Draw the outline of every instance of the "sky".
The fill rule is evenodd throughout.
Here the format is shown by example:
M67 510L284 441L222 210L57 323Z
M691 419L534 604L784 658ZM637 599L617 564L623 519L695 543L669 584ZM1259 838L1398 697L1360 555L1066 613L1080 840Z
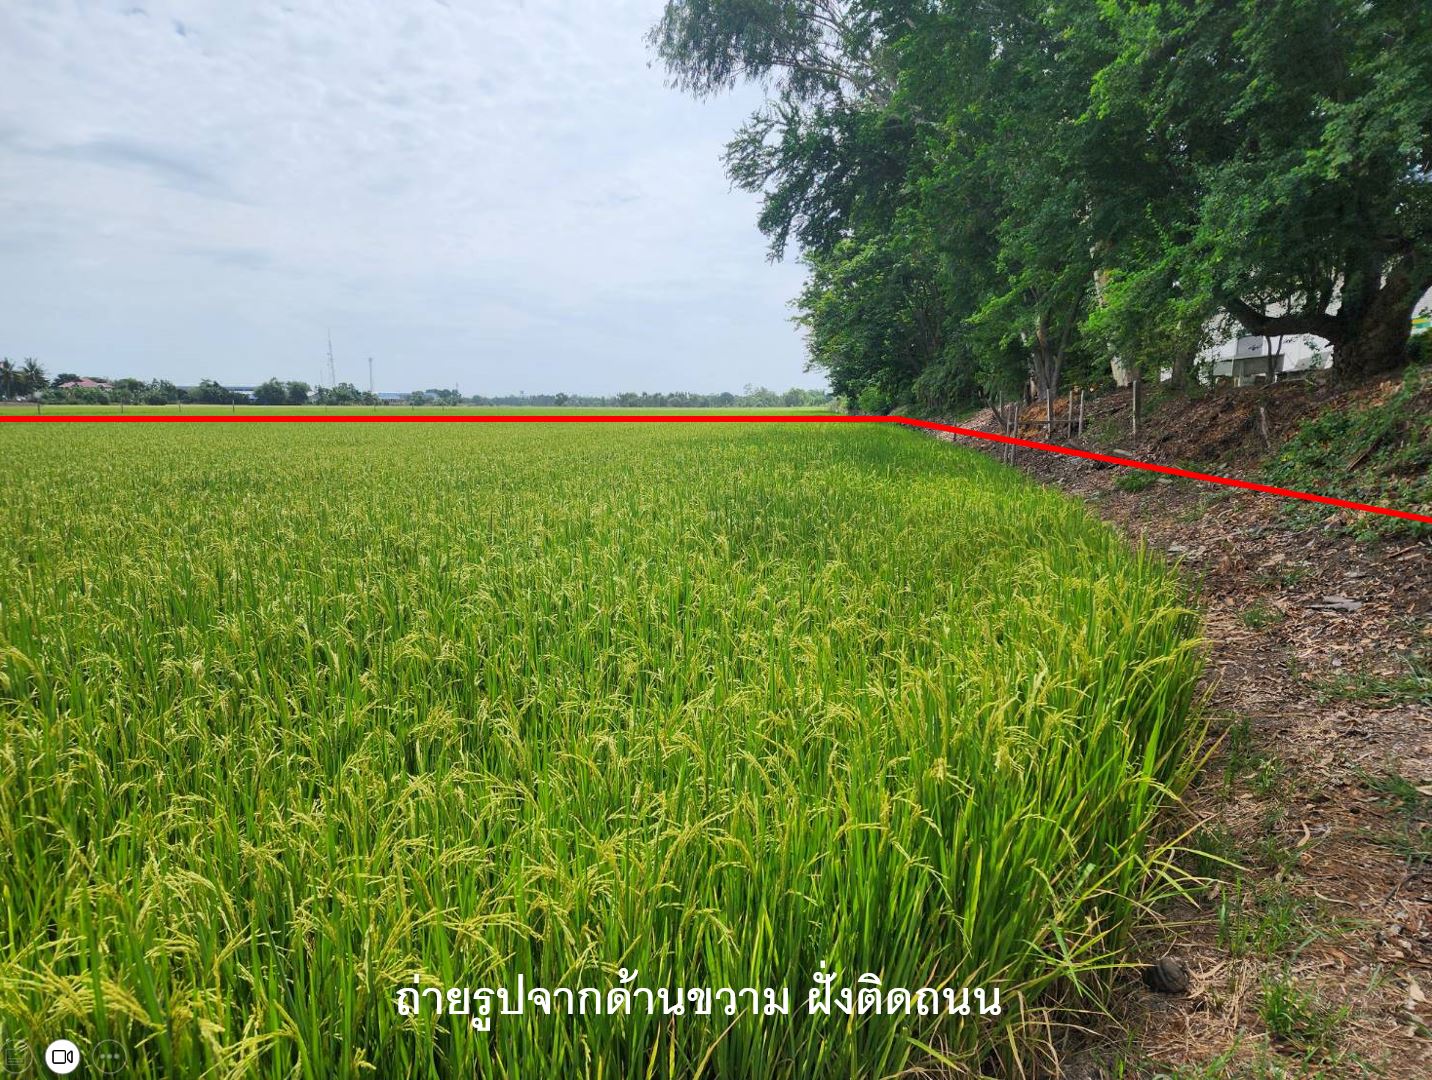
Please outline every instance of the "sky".
M803 371L803 343L789 306L803 279L796 263L768 263L754 196L731 190L719 160L724 143L760 100L754 87L700 103L671 88L642 38L661 11L661 0L129 0L6 0L0 7L0 355L38 358L48 371L249 385L270 376L326 383L327 336L331 331L337 378L366 389L371 355L377 391L458 386L464 394L740 390L744 385L823 386L821 376Z

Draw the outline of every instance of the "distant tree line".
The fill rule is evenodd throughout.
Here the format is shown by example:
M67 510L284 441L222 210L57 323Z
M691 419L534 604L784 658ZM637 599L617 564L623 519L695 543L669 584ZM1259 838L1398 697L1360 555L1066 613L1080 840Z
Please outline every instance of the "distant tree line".
M782 393L763 387L747 386L742 393L701 394L688 392L650 393L627 392L609 396L558 393L554 394L490 396L474 396L466 400L469 404L484 406L527 406L645 408L760 408L821 406L833 400L826 390L792 388Z
M1125 371L1185 383L1214 332L1240 325L1248 335L1316 335L1331 342L1334 376L1356 378L1405 363L1414 304L1432 284L1432 22L1426 0L1105 0L979 0L670 0L648 40L679 88L707 97L749 80L765 88L768 99L729 142L724 161L733 184L763 197L759 220L775 258L795 246L810 272L797 304L813 368L828 372L833 392L873 410L908 403L931 410L1033 385L1057 392L1062 381L1108 379L1113 361Z
M342 381L333 387L313 387L304 381L269 379L255 387L251 394L227 388L213 379L203 379L194 387L180 387L168 380L112 379L62 372L50 381L40 363L31 357L19 364L7 359L0 360L0 399L29 399L44 404L73 404L176 405L349 406L397 404ZM832 399L824 390L792 388L783 393L748 385L741 394L649 393L626 393L604 396L558 393L553 394L462 397L455 389L435 388L410 392L400 403L417 406L524 406L650 408L759 408L821 406ZM86 381L105 385L84 386L70 385Z

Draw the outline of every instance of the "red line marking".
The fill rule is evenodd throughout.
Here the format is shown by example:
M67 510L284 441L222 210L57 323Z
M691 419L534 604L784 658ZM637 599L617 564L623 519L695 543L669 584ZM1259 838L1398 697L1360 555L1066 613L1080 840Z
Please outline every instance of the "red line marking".
M680 415L644 414L617 415L607 414L523 414L410 415L406 416L359 415L98 415L0 416L2 423L439 423L894 423L1085 459L1346 509L1432 524L1432 515L1390 508L1133 459L929 421L895 416L857 416L818 414L702 414Z

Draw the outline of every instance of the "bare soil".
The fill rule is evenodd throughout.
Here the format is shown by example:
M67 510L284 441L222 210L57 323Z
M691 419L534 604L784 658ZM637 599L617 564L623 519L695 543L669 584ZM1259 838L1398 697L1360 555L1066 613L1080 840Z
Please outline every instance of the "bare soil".
M1208 644L1207 705L1215 738L1209 762L1186 794L1176 828L1213 857L1183 860L1206 883L1161 912L1136 943L1141 964L1172 956L1186 966L1192 983L1185 993L1152 992L1131 971L1107 1032L1059 1068L1067 1076L1283 1077L1288 1076L1432 1077L1432 683L1432 543L1354 540L1351 516L1339 510L1313 529L1289 524L1280 498L1164 477L1135 492L1116 485L1130 470L1022 448L1014 463L1040 480L1081 497L1134 540L1178 560L1200 595ZM1220 464L1222 473L1254 478L1261 458L1318 409L1342 407L1392 392L1384 381L1345 391L1318 382L1210 392L1197 401L1164 401L1131 438L1128 390L1086 402L1083 446L1166 463ZM1049 441L1042 405L1026 410L1020 435ZM994 431L998 426L988 410L960 425Z

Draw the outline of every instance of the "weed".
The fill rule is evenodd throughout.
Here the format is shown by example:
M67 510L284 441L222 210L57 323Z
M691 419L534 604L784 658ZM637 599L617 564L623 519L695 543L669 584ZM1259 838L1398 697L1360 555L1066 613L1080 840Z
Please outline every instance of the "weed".
M1239 878L1221 897L1218 910L1218 938L1220 946L1235 956L1258 956L1269 958L1295 952L1316 936L1309 917L1308 905L1296 898L1287 885L1274 881L1252 885Z
M1318 1057L1326 1057L1334 1048L1337 1032L1352 1012L1347 1006L1332 1007L1314 992L1300 988L1286 973L1280 976L1265 980L1261 990L1258 1012L1271 1038L1291 1044Z
M1378 777L1363 777L1371 789L1382 794L1398 813L1399 830L1379 838L1407 861L1409 868L1417 869L1432 866L1432 788L1418 785L1395 772Z
M1223 794L1225 799L1230 797L1237 780L1246 774L1252 763L1252 732L1249 720L1245 717L1241 717L1228 728L1224 736L1223 755L1224 768L1223 781Z
M1156 484L1158 478L1147 470L1125 469L1114 482L1115 488L1120 491L1130 493L1137 493L1148 489Z
M1273 484L1393 507L1412 508L1432 502L1432 411L1427 408L1428 391L1432 386L1432 375L1424 368L1409 368L1398 391L1387 400L1352 409L1331 409L1304 425L1278 452L1265 468L1266 478ZM1432 535L1432 526L1383 516L1360 516L1355 527L1367 536L1400 533L1416 536ZM1326 518L1326 509L1286 504L1283 510L1292 520L1309 523Z
M1252 787L1259 796L1268 797L1281 791L1285 773L1285 767L1281 761L1271 756L1262 756L1255 762L1252 775Z
M1348 701L1389 706L1405 704L1432 705L1432 668L1421 656L1406 659L1404 673L1395 675L1368 673L1343 673L1323 679L1318 687L1320 701Z
M1282 623L1286 617L1282 611L1268 603L1259 600L1238 614L1240 621L1250 629L1261 629Z

